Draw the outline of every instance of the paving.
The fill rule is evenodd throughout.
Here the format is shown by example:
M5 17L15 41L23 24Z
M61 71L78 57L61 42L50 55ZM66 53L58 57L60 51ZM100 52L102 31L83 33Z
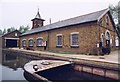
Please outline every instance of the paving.
M9 48L13 50L22 51L29 52L30 53L31 52L32 53L45 54L49 55L62 57L67 58L77 59L81 59L95 61L106 62L111 63L120 64L119 60L120 62L120 55L119 57L120 53L119 55L120 51L120 50L112 51L109 55L105 55L101 56L100 55L98 56L92 55L78 54L64 54L54 53L46 51L34 51L22 49L16 48Z

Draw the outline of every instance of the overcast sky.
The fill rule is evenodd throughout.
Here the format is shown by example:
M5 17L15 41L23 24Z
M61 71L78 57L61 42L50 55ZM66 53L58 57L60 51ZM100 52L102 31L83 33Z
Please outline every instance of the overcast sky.
M18 28L22 25L27 26L25 25L29 25L31 28L32 24L31 19L33 19L37 13L39 7L39 11L42 18L46 20L44 23L44 25L50 24L49 23L49 19L51 18L52 23L55 22L62 20L68 19L74 17L89 13L96 11L98 11L107 8L110 4L115 5L117 5L119 1L120 0L1 0L0 3L0 29L8 28L9 27L13 27Z

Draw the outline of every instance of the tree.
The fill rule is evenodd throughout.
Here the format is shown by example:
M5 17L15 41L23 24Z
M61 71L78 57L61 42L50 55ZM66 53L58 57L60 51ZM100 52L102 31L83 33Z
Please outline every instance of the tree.
M7 29L7 33L14 31L16 29L13 27L11 27Z
M6 34L7 33L5 28L4 27L3 34Z
M9 27L7 30L7 33L11 32L11 29Z
M23 33L27 32L30 28L28 25L24 28L24 32Z
M115 6L111 5L110 4L109 8L115 23L116 29L118 33L119 38L120 36L120 20L118 16L120 15L120 6L118 5Z
M24 33L27 32L30 28L28 24L26 27L22 25L21 27L20 25L19 31L22 33Z
M0 30L0 35L4 34L3 33L1 29Z

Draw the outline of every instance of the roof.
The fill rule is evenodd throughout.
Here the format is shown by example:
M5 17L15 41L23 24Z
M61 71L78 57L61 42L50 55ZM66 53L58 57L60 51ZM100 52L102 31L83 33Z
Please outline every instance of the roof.
M31 30L23 34L22 35L22 36L25 35L36 33L46 31L55 29L60 28L67 26L73 25L80 24L88 22L96 21L99 20L102 15L106 12L108 12L108 9L106 9L99 11L95 12L80 16L76 17L61 21L54 23L44 26L43 26L39 28L40 27Z
M3 37L10 34L11 33L16 32L20 32L18 33L23 34L19 31L17 30L13 30L15 31L9 32L1 36L2 37Z
M35 18L41 19L41 17L39 13L39 10Z
M39 11L39 9L34 19L30 20L32 21L36 19L39 20L45 21L45 20L41 18Z

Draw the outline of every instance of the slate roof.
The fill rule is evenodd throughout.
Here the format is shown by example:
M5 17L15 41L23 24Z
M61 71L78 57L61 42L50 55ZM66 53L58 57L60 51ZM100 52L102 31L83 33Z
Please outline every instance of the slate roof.
M80 24L93 21L97 21L107 10L108 12L108 9L104 9L104 10L99 11L84 15L76 17L61 21L54 23L44 26L43 26L39 28L40 27L33 29L32 29L29 31L23 34L22 35L22 36L25 35L36 33L50 30L60 28L67 26L73 25Z

